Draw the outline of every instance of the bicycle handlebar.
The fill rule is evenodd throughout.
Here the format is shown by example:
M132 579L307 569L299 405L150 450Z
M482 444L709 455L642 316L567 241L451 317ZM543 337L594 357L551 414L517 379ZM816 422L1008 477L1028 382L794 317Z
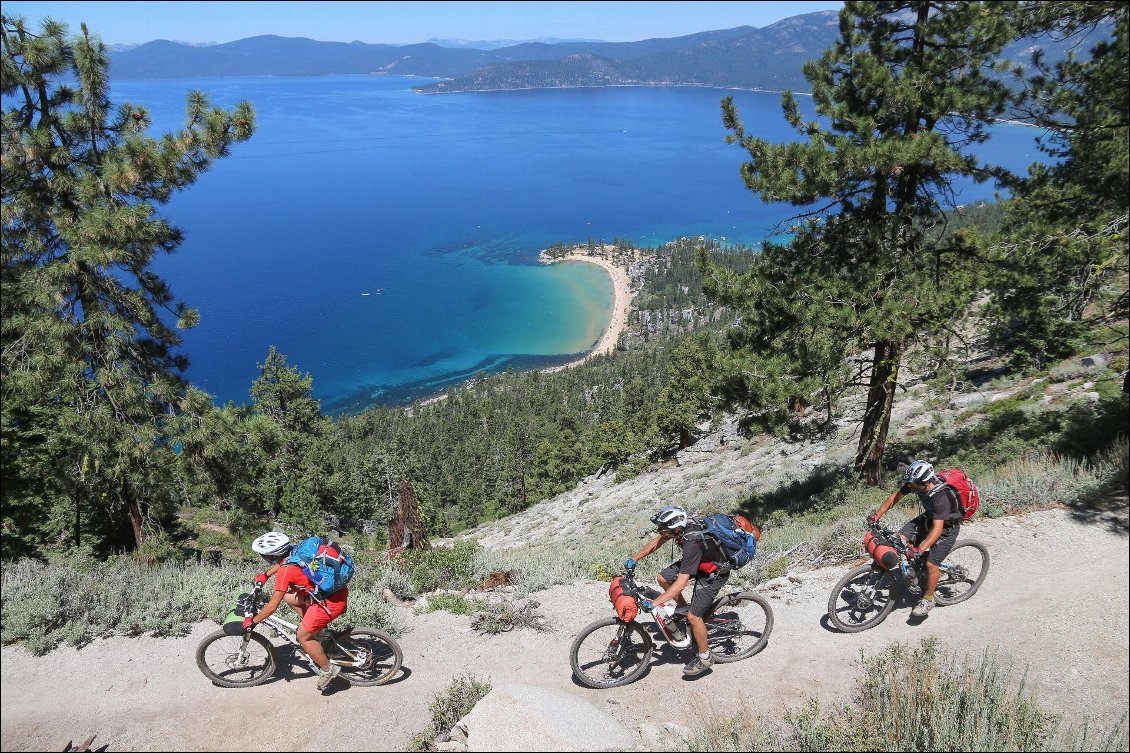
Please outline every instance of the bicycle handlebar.
M891 546L902 555L906 555L911 545L904 542L898 532L891 530L880 522L876 522L867 524L868 529L877 536L880 536L889 541Z

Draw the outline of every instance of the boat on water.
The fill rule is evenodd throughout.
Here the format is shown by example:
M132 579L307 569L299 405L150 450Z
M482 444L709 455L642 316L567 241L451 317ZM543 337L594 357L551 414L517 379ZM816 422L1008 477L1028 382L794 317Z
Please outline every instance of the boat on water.
M362 292L361 295L363 296L367 296L372 295L368 292Z

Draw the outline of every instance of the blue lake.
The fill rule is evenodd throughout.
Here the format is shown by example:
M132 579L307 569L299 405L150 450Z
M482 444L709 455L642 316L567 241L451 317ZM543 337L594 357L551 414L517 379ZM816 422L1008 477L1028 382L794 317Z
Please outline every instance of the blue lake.
M249 402L248 389L272 344L313 381L325 410L350 410L432 394L477 372L555 364L591 347L611 315L611 284L604 272L591 264L538 266L535 255L551 243L622 238L653 246L682 235L704 235L750 245L773 235L792 208L765 204L746 190L738 175L745 151L725 143L719 102L732 93L748 129L775 141L793 140L776 94L693 88L595 88L425 96L410 91L417 78L349 76L321 78L262 78L114 82L111 97L149 107L157 131L180 127L187 90L204 90L218 106L248 99L257 111L258 131L162 210L186 235L180 250L154 264L178 297L201 311L201 325L185 334L183 349L191 361L187 376L219 401ZM1037 157L1033 129L1001 124L987 146L997 161L1019 171ZM993 197L993 186L964 185L958 204Z

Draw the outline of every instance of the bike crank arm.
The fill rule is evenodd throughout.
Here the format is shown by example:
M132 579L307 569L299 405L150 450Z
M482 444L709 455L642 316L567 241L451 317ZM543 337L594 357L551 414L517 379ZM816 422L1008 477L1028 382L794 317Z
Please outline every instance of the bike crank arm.
M340 666L347 667L365 667L368 661L368 657L363 657L359 658L355 658L352 660L333 658L329 659L330 663Z

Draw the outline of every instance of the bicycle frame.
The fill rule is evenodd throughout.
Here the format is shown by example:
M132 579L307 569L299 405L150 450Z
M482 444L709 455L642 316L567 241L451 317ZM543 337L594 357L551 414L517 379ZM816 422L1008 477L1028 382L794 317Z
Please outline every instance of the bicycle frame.
M677 649L684 649L690 647L694 640L687 618L689 611L689 606L676 607L669 619L665 619L663 615L656 610L645 610L659 628L660 634L668 644ZM634 570L625 574L624 578L628 583L629 587L628 591L638 604L645 599L652 600L662 594L659 590L649 585L641 586L634 581ZM685 627L683 628L684 636L680 639L674 638L671 623L678 616L683 617ZM620 638L627 628L628 622L621 627ZM697 578L693 587L697 589Z
M272 614L258 624L270 626L277 635L292 645L299 649L298 654L316 671L320 671L313 660L302 647L297 638L298 624L287 621L276 614ZM351 649L338 642L335 635L326 628L328 638L337 648L352 659L330 658L327 651L327 658L334 664L341 666L363 666L368 658L364 649ZM257 611L261 608L264 602L261 586L256 586L254 597L254 603ZM250 637L245 634L240 653L242 658L250 641Z
M922 582L926 576L925 562L924 558L912 565L907 555L910 546L902 535L880 524L868 525L875 536L881 536L888 541L895 550L898 556L899 570L902 576L899 586L901 593L912 600L923 593ZM959 566L943 562L938 567L942 574L959 573ZM914 574L914 584L910 585L909 575ZM878 570L883 570L876 562L872 567Z

